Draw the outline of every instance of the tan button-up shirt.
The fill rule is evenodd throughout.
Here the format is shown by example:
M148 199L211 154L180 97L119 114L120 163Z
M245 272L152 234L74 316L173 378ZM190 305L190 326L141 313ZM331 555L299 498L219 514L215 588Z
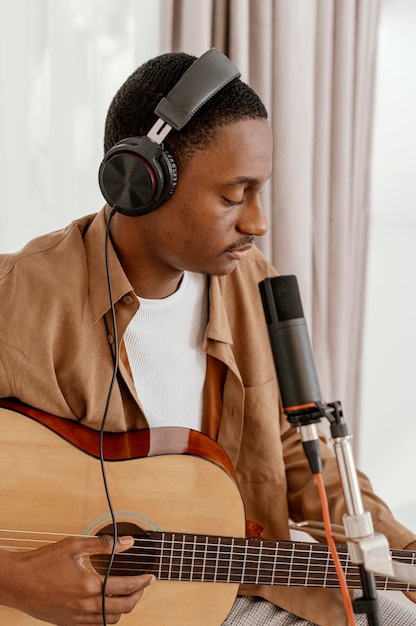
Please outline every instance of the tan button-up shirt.
M81 218L63 230L35 239L18 253L0 256L0 397L13 396L30 405L52 414L79 421L95 429L100 427L112 375L115 334L112 322L105 264L105 214L102 210L98 215ZM204 421L204 430L216 439L228 454L236 470L248 518L264 526L263 536L282 540L289 538L288 520L320 519L320 504L296 429L291 428L279 408L278 389L258 287L258 282L277 273L254 248L229 276L210 278L209 319L203 344L208 357L208 371ZM120 351L120 365L117 384L114 388L106 424L107 430L118 431L146 428L147 423L134 387L122 340L124 332L139 305L115 253L109 245L109 264ZM324 626L342 626L346 622L339 591L281 587L251 586L242 589L242 593L261 595L296 614ZM387 508L373 493L367 478L360 476L365 508L372 512L375 529L387 535L392 547L401 548L415 539L414 535L395 521ZM336 463L331 451L323 444L324 475L334 523L341 523L344 508Z

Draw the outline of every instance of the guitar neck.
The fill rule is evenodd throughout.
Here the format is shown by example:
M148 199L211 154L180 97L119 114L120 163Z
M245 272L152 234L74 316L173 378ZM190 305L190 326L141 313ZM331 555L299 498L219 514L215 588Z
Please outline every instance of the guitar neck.
M118 568L125 557L136 574L151 571L161 580L212 582L334 588L339 587L338 577L327 545L316 543L265 540L205 535L199 535L151 531L145 535L137 537L135 546L127 556L119 555ZM348 585L352 589L359 589L362 583L358 566L350 561L347 547L340 544L337 548ZM378 590L390 590L413 591L416 587L380 576L375 576ZM391 550L392 558L409 565L415 565L416 553L404 550ZM129 568L126 573L133 573Z

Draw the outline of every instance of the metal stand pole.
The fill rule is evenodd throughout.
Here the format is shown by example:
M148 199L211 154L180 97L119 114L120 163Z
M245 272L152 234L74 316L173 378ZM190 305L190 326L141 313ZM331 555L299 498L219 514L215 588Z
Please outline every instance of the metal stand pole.
M351 437L348 433L342 414L341 404L337 402L327 405L332 408L334 412L325 412L330 422L331 433L343 488L347 512L343 519L345 533L352 560L359 564L363 593L362 597L357 599L353 602L354 610L358 613L366 613L369 626L382 626L378 611L377 594L374 574L364 568L360 545L360 540L366 538L371 539L374 535L372 520L370 514L365 512L362 501L361 493L351 447ZM386 541L386 554L389 559L389 549Z

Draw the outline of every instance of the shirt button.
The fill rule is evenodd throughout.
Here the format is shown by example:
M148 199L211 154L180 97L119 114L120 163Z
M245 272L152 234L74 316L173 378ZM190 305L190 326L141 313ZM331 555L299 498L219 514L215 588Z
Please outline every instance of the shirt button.
M111 345L112 344L114 343L114 339L113 335L109 334L108 335L108 341Z
M133 302L133 298L129 295L125 295L123 299L126 304L131 305Z

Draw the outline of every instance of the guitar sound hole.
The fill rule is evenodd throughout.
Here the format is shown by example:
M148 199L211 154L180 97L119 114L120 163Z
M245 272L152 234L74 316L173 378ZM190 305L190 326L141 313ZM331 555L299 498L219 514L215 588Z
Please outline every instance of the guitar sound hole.
M147 532L135 524L127 522L117 522L117 536L130 535L135 538L135 542L132 548L124 552L115 554L111 568L110 575L124 576L139 575L151 572L154 566L156 558L156 550L154 545ZM110 555L103 554L91 556L91 563L95 570L101 575L105 575L109 566L110 559ZM102 528L96 535L107 535L114 536L114 529L112 523Z

